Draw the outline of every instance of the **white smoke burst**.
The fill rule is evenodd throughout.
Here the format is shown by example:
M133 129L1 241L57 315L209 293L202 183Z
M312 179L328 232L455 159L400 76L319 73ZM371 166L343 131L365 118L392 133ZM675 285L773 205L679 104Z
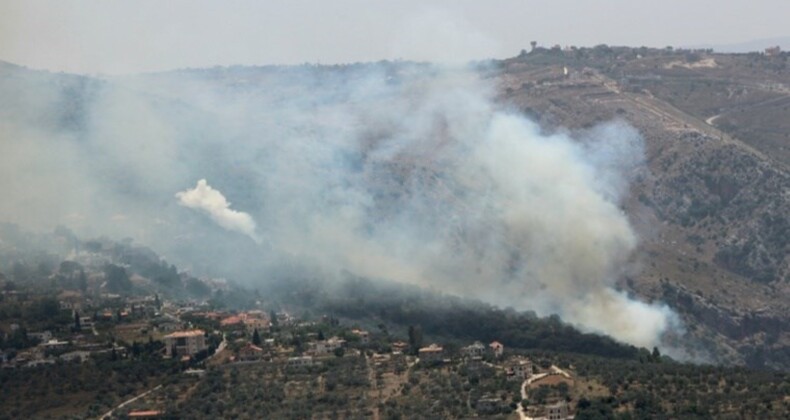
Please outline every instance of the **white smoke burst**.
M253 239L255 242L260 243L260 239L256 232L256 223L249 214L231 209L230 204L221 192L209 186L205 179L200 179L195 188L176 193L175 197L179 200L179 204L186 207L202 211L209 216L212 220L225 229L241 233L246 235Z

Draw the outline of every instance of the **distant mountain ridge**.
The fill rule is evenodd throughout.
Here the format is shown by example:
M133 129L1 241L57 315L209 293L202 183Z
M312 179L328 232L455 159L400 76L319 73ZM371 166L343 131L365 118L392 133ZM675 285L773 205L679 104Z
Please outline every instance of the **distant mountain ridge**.
M770 47L778 46L783 50L790 50L790 36L781 36L783 37L764 38L737 43L723 44L700 44L687 46L686 48L697 49L712 49L717 52L726 53L738 53L761 52Z

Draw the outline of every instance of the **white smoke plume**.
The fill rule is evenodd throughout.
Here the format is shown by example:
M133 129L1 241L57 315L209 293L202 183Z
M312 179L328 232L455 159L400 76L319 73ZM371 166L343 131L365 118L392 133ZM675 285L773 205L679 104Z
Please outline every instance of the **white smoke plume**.
M201 211L208 215L212 220L225 229L241 233L246 235L253 239L255 242L260 243L260 239L256 233L256 225L254 220L249 214L231 209L230 204L221 192L209 186L205 179L200 179L195 188L176 193L176 197L183 206Z
M518 113L497 102L491 69L481 71L416 64L387 62L362 65L277 68L227 68L166 73L78 85L63 97L35 93L44 86L38 79L57 75L17 75L0 84L1 100L25 99L0 108L13 113L14 125L4 125L0 153L0 173L27 175L0 177L0 188L13 196L0 202L0 219L36 226L48 223L68 224L81 235L131 236L192 269L251 283L278 276L278 267L297 263L328 273L352 272L356 275L400 281L544 315L555 314L587 331L601 332L625 342L643 346L660 345L662 333L675 326L675 315L664 305L643 303L615 290L638 240L621 208L631 174L642 167L642 140L635 128L615 121L581 133L548 134ZM205 223L202 215L185 214L181 205L201 211L226 230L241 233L266 246L257 246ZM78 103L83 108L59 119L52 118L61 103ZM244 212L232 209L226 197L204 181L212 178ZM50 194L32 194L48 185L58 185ZM172 194L200 178L194 189ZM58 153L50 151L55 137ZM46 117L53 128L41 126Z
M620 207L630 171L642 163L642 139L634 129L624 123L610 123L590 131L578 140L565 135L543 135L534 123L493 103L490 87L468 72L447 70L391 87L369 78L361 85L378 100L366 100L363 107L341 102L318 112L307 122L311 135L290 137L288 147L275 146L272 160L305 163L267 173L277 184L290 187L266 192L283 207L273 211L270 226L274 247L293 255L365 276L389 278L522 309L532 309L543 315L556 313L585 330L604 333L622 341L641 346L659 345L661 334L676 322L670 309L633 300L612 288L638 241Z

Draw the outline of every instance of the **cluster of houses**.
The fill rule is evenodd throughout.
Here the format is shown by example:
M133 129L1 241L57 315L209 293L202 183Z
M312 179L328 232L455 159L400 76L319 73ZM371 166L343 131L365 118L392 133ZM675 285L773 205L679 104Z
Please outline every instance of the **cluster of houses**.
M408 355L411 348L408 343L399 340L389 343L390 352L369 354L372 365L379 367L400 361L403 366L417 363L432 366L438 366L460 362L472 370L485 366L501 373L507 381L521 383L528 389L565 382L572 386L574 380L565 372L553 367L549 370L541 369L527 357L515 355L505 356L504 345L496 340L487 344L477 341L462 348L456 353L448 353L443 346L433 343L416 349L416 355ZM335 336L324 339L318 339L315 333L308 334L310 341L306 343L305 350L297 354L293 348L275 344L275 339L271 338L262 339L259 345L243 339L236 340L244 343L237 347L233 356L227 360L232 363L277 362L288 368L298 368L320 364L324 359L343 355L337 350L344 349L346 354L360 354L360 349L371 343L370 334L366 331L356 328L347 332L357 337L354 344L349 344L345 339ZM531 405L531 414L541 414L535 418L557 419L569 419L569 406L565 400L553 400L542 406ZM503 404L510 404L499 396L491 395L483 395L475 403L476 410L481 414L502 412ZM293 326L306 326L313 325L301 323Z
M63 340L53 337L50 331L28 333L28 336L39 341L39 344L32 347L14 352L6 351L0 351L0 367L5 369L28 368L54 364L59 361L66 362L86 362L93 356L114 354L119 357L125 357L128 351L125 347L86 340L86 335L75 335L67 340Z
M119 357L125 357L129 349L119 345L117 340L125 340L128 345L134 339L146 341L151 337L164 343L162 357L186 360L208 349L208 332L193 327L191 322L183 320L186 313L196 318L217 321L222 331L228 334L252 335L256 331L262 334L270 330L271 322L263 311L251 311L239 313L217 312L199 312L190 304L161 301L158 296L126 298L108 294L92 299L71 291L59 296L60 310L72 312L73 324L58 331L25 331L26 337L38 343L35 347L9 353L0 351L0 362L4 368L31 367L55 363L58 359L66 361L87 361L90 356L114 351ZM22 328L19 324L11 324L8 332L0 332L8 337ZM284 323L292 320L284 314L281 319ZM337 346L332 341L327 346Z
M118 337L127 336L155 337L163 342L162 357L187 361L209 350L209 336L213 333L224 340L219 352L228 356L216 363L251 363L276 361L289 368L299 368L319 364L327 358L367 352L376 367L398 361L403 366L417 363L431 366L459 362L471 369L487 367L502 372L507 381L525 383L529 386L552 385L562 382L573 384L572 378L562 371L541 372L528 358L516 356L505 357L504 345L496 340L487 344L477 341L456 351L448 352L441 344L433 343L417 348L399 339L385 344L391 350L371 353L371 349L381 349L381 339L360 328L347 329L338 336L323 337L317 330L315 323L299 321L286 313L268 313L258 310L231 312L202 310L199 305L161 301L158 296L131 298L108 294L88 298L74 291L59 295L60 309L72 311L75 325L68 331L29 331L26 336L40 344L17 352L14 357L0 350L0 364L7 368L31 367L55 363L59 360L77 363L86 361L97 355L110 353L125 358L130 349L119 345ZM541 414L550 419L568 419L569 407L563 400L543 406ZM503 401L499 396L483 395L475 404L479 413L494 412L501 408ZM298 335L302 338L297 350L293 342ZM11 334L21 327L13 324ZM116 337L108 342L107 336Z
M240 347L235 356L231 358L232 361L247 362L266 360L271 360L277 358L286 360L288 367L310 366L319 362L322 358L333 357L338 354L339 349L344 351L347 347L347 341L337 336L334 336L327 339L311 341L307 343L307 350L299 355L294 355L292 348L280 346L275 346L275 340L272 338L263 339L260 346L249 342Z
M502 358L504 351L504 346L500 343L496 341L490 343L486 346L482 342L477 341L472 344L461 349L460 352L463 359L468 363L473 364L481 362L486 355L494 359ZM419 363L433 363L449 361L446 357L444 348L434 343L425 347L419 348L418 353ZM399 344L399 351L403 351L405 343L396 343L392 346L395 348L395 344Z
M59 360L67 362L84 362L95 356L110 354L114 357L126 357L129 349L120 344L122 340L131 345L132 340L127 337L134 337L141 341L147 341L149 337L161 338L162 335L181 330L187 325L177 317L165 312L163 307L169 303L160 301L157 295L141 297L125 297L115 294L105 293L94 295L72 290L67 290L57 295L58 310L71 314L69 324L61 324L46 330L31 330L31 325L19 325L23 322L9 324L0 329L0 334L7 340L20 334L25 338L26 348L12 348L0 352L0 363L4 369L33 367L55 363ZM22 303L29 303L46 297L27 294ZM173 348L168 345L164 351L170 352ZM205 346L198 346L201 351Z
M571 388L574 384L574 380L568 373L553 366L547 371L543 372L527 357L515 355L504 357L504 345L496 341L487 344L477 341L470 345L460 348L461 362L471 369L478 369L485 365L502 371L507 381L523 383L526 389L534 389L544 386L554 386L564 382ZM555 420L573 418L569 413L568 403L564 400L560 399L541 406L535 406L531 408L532 414L541 414L537 418ZM431 344L418 350L418 363L436 364L441 363L450 363L454 360L448 356L440 345ZM476 410L481 414L489 414L501 412L503 404L507 404L500 396L487 394L480 397L475 404ZM401 351L405 343L394 343L393 352L399 346Z

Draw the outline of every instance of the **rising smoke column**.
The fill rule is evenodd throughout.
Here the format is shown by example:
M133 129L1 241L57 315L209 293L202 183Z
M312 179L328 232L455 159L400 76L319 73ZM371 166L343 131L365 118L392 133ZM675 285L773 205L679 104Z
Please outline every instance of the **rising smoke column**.
M629 173L641 165L643 142L638 132L623 122L607 123L575 138L565 134L544 134L535 123L494 103L491 87L471 72L432 68L427 73L395 81L371 73L359 78L342 93L355 101L330 103L316 109L294 104L299 113L288 111L276 115L279 125L288 120L301 127L281 142L268 144L267 154L273 162L287 162L261 174L272 188L265 189L266 202L280 204L267 210L266 230L274 248L302 260L372 278L388 278L521 309L532 309L542 315L557 314L584 330L607 334L617 339L640 346L659 345L662 333L674 325L674 316L666 306L642 303L614 289L638 240L619 204L627 190Z
M627 193L630 174L642 166L642 138L625 123L609 123L580 134L547 133L517 112L497 102L495 87L477 71L404 63L381 63L342 67L259 68L175 73L118 80L104 86L100 95L84 97L87 119L52 152L53 134L40 127L5 127L9 141L0 142L0 159L5 165L0 182L13 198L0 203L0 216L71 223L68 214L81 214L96 234L132 237L178 258L179 265L201 260L212 274L253 282L282 276L281 266L320 267L320 276L347 271L362 276L400 281L544 315L557 314L582 329L608 334L622 341L643 346L659 345L662 332L673 327L674 315L663 305L643 303L616 290L615 285L638 241L620 205ZM265 232L266 249L208 227L183 223L183 209L161 204L172 202L174 192L197 179L197 186L175 194L180 204L208 215L216 224L260 242L259 232ZM233 209L221 192L210 187L203 177L242 192L244 213ZM41 99L45 105L30 114L45 116L62 102ZM57 185L50 194L26 193L48 185ZM129 215L120 221L112 215Z
M246 235L253 239L255 242L260 243L260 239L256 232L256 223L249 214L231 209L230 204L221 192L208 185L206 179L200 179L195 188L176 193L175 197L178 199L180 204L186 207L202 211L209 216L212 220L225 229L241 233Z

